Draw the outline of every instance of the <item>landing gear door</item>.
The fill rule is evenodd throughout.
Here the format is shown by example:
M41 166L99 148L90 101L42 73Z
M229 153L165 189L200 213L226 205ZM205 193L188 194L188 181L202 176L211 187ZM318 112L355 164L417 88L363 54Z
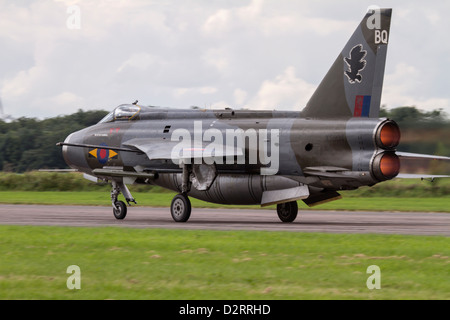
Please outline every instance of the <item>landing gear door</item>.
M200 191L204 191L209 190L215 179L217 175L216 167L215 164L194 164L192 168L191 181L194 188Z

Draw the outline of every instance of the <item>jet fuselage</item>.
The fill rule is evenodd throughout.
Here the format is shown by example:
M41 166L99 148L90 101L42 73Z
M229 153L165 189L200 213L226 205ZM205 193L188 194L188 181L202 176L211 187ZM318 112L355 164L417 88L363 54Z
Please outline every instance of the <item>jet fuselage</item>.
M338 119L315 119L301 118L301 112L212 110L177 110L141 107L134 118L112 119L74 133L67 138L65 143L91 145L91 149L64 146L63 153L66 161L70 166L90 175L95 175L93 170L105 168L136 172L155 173L155 179L138 178L133 182L155 184L181 193L182 168L177 157L170 157L175 149L182 153L188 151L197 156L189 165L208 166L208 156L218 155L213 162L215 174L212 184L205 190L191 189L189 195L206 201L231 204L260 204L263 191L285 189L301 185L308 185L311 193L353 189L366 185L371 185L395 177L399 170L395 149L399 141L399 131L395 122L384 119L362 118ZM139 142L151 141L155 149L166 145L165 156L153 158L144 152L146 148L140 148ZM140 149L133 152L107 148L120 148L125 146ZM241 148L243 152L239 154L236 150Z

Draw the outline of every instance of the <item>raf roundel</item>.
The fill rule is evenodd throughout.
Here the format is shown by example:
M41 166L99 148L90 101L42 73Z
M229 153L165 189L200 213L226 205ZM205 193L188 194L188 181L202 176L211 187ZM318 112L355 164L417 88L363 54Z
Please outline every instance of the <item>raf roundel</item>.
M118 154L118 153L112 150L97 148L95 148L89 152L90 155L94 157L98 160L100 164L105 164L107 163L109 159L116 157ZM105 144L100 144L103 146L107 147L107 145Z

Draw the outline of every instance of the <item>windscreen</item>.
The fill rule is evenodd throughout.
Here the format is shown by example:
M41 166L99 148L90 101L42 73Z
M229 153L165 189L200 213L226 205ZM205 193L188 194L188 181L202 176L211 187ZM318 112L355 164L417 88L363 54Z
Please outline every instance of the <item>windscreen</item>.
M128 105L121 105L118 107L113 111L104 117L99 123L104 123L116 121L131 120L136 120L138 119L138 115L141 109L141 107L136 105L130 105L126 104Z

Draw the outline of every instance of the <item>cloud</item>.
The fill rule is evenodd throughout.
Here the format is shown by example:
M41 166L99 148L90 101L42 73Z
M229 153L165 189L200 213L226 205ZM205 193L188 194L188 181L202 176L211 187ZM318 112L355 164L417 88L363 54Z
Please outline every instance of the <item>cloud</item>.
M385 78L382 99L382 104L383 104L390 108L401 106L416 106L422 109L430 111L436 109L444 109L449 110L450 104L450 98L434 97L427 97L423 92L424 83L426 80L423 76L421 70L414 66L402 62L396 65L394 72L386 75Z
M221 35L227 32L241 28L243 24L252 23L257 19L259 19L262 10L263 0L252 0L249 5L240 7L236 7L228 9L220 9L206 19L206 21L203 26L203 31L208 35Z
M243 90L238 88L239 89L235 89L233 94L234 100L234 102L238 105L242 105L244 104L246 100L248 95L246 91Z
M24 95L31 89L38 84L38 80L42 79L42 75L45 71L38 67L33 67L28 70L24 70L20 71L15 77L4 82L2 86L2 93L10 98L14 98L19 97Z
M294 67L291 66L286 68L283 73L277 76L272 80L265 80L262 84L256 95L247 103L247 107L254 109L267 109L272 110L276 109L285 110L296 110L300 111L304 107L315 90L316 86L310 84L296 76Z
M76 112L77 110L82 108L85 103L84 98L77 95L71 92L65 92L67 91L61 93L54 96L45 97L45 98L38 99L39 105L44 105L45 107L39 109L43 114L47 113L56 114L58 115L63 113L61 111L71 110L68 112Z
M127 69L127 68L136 69L146 70L147 69L157 61L157 58L145 52L141 52L137 53L134 53L124 62L122 64L117 70L119 73Z
M271 1L262 0L217 2L203 2L89 0L83 1L60 0L22 1L5 0L0 2L0 92L6 113L16 116L49 116L76 111L80 106L84 109L112 108L117 105L139 99L140 103L169 107L210 106L300 110L306 103L364 14L367 6L363 4L348 6L328 0L321 3L289 0ZM383 102L391 107L408 104L423 108L443 107L450 113L448 83L444 69L450 62L450 43L446 41L450 23L444 14L450 10L450 3L431 0L432 5L423 2L399 0L394 10L383 98ZM68 17L67 7L78 4L81 11L81 30L69 30L66 25Z
M203 26L203 31L206 35L216 37L232 32L244 32L259 33L266 37L281 35L287 32L297 34L303 34L312 33L322 35L327 35L344 30L348 30L355 27L354 22L336 19L324 18L311 16L309 8L309 4L300 2L293 2L288 5L284 2L274 2L259 0L252 0L249 4L239 7L232 7L228 9L221 8L207 18Z
M230 56L226 49L224 48L219 48L215 47L217 48L211 48L206 51L202 56L202 59L207 66L210 66L214 68L220 73L225 74L230 67Z
M194 94L209 95L213 94L217 92L217 88L213 87L199 87L195 88L178 88L174 90L174 94L178 97L190 94Z

